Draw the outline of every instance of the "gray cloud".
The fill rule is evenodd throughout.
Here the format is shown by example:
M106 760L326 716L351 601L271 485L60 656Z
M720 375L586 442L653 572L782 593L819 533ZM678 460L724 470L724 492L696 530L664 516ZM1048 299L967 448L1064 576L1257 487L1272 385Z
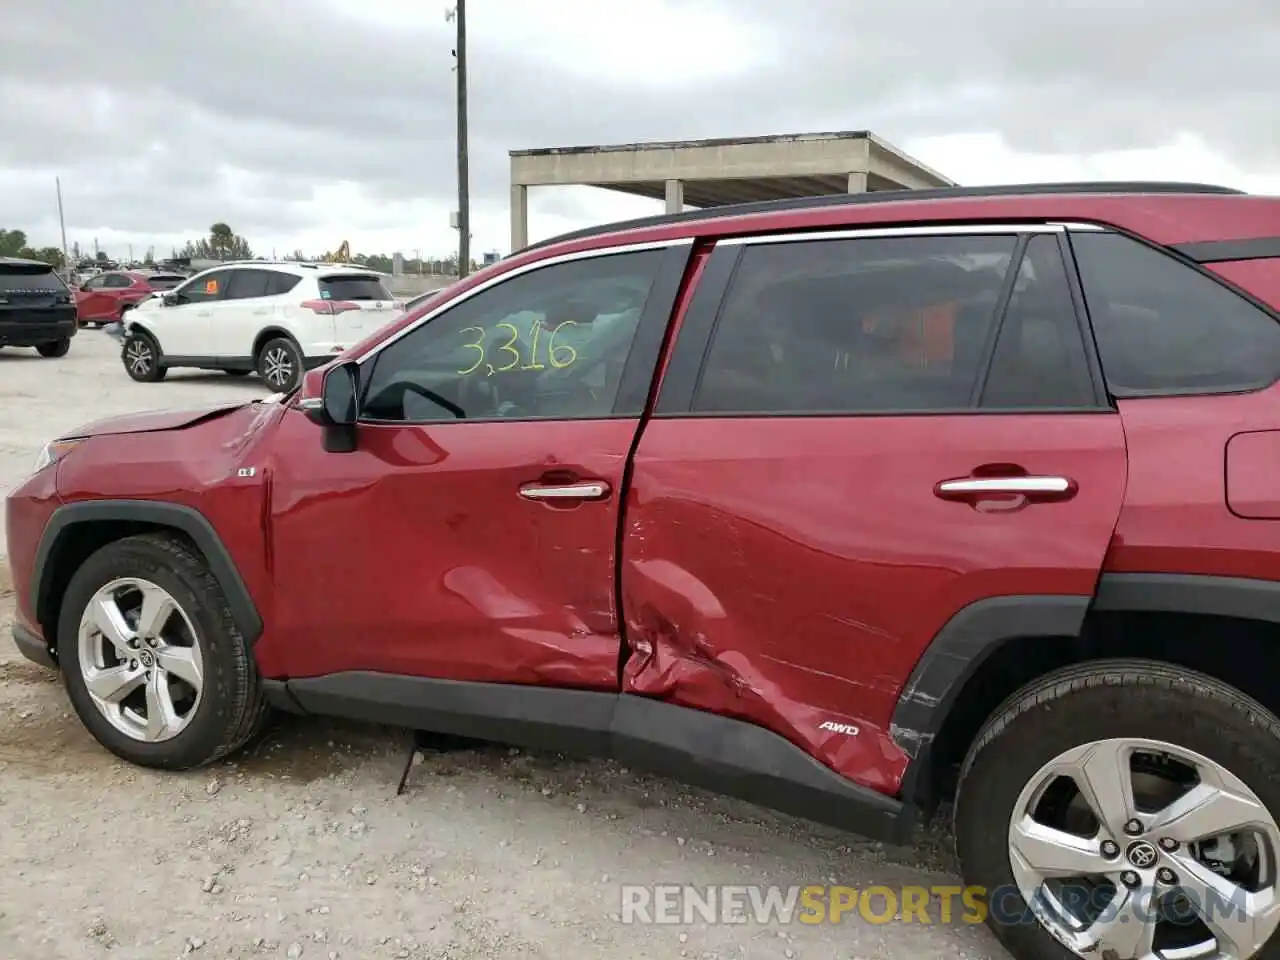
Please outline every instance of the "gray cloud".
M1081 153L1161 145L1182 130L1201 134L1243 167L1260 173L1280 166L1280 122L1275 113L1280 7L1274 0L1059 2L1016 0L780 3L775 0L688 0L684 9L722 12L768 43L742 52L740 69L686 83L673 76L624 80L590 75L577 65L585 44L628 44L626 35L574 40L545 30L523 43L536 0L471 4L472 190L480 210L506 209L507 150L529 146L742 135L834 128L871 128L891 139L998 130L1015 150ZM430 199L448 208L455 180L451 28L434 15L391 27L384 20L337 12L321 0L182 2L48 0L7 11L0 49L0 171L58 172L75 185L79 225L142 234L198 232L214 219L277 236L312 227L320 214L305 204L316 186L346 181L361 183L370 201L370 222L395 223L383 206ZM7 204L9 220L44 221L47 202L18 196ZM580 199L535 198L549 216L580 216ZM733 59L708 35L705 56Z

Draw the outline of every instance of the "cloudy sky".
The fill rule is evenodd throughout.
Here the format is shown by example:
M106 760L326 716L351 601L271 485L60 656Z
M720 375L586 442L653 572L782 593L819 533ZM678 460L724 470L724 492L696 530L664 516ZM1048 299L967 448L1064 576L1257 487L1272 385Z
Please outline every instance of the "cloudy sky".
M1280 0L807 0L468 0L473 251L507 250L509 149L868 128L962 184L1089 178L1195 179L1280 195ZM456 195L453 33L444 13L454 0L0 0L0 227L24 229L38 245L58 243L54 177L62 179L69 239L91 249L95 239L115 257L155 245L160 254L222 220L246 236L257 253L330 250L346 238L355 252L447 253L457 242L447 223ZM658 212L659 204L585 188L531 190L530 240L595 222Z

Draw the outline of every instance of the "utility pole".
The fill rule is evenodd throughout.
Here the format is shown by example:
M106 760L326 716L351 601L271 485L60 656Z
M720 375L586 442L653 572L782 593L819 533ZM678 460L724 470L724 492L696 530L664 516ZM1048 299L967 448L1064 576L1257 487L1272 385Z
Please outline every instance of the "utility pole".
M460 279L468 275L470 260L468 135L467 98L466 33L465 0L456 0L455 8L447 15L447 19L453 19L456 25L455 68L457 76L457 139L458 195L457 227L459 232L458 274Z
M67 246L62 194L60 183L60 176L56 176L55 180L61 236L62 249L64 258L64 275L69 278L71 274L72 269Z

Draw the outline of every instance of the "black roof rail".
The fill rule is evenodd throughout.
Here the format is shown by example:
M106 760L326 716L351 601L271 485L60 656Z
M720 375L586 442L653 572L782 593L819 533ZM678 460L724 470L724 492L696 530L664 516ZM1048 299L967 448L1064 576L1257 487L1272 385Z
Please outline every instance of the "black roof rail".
M516 252L524 252L562 242L593 237L619 231L722 218L850 205L854 206L888 202L991 198L1017 196L1093 194L1177 194L1244 195L1245 191L1218 185L1187 182L1137 181L1083 181L934 188L914 190L906 188L859 193L821 195L721 205L673 214L666 214L615 222L573 231L530 244Z

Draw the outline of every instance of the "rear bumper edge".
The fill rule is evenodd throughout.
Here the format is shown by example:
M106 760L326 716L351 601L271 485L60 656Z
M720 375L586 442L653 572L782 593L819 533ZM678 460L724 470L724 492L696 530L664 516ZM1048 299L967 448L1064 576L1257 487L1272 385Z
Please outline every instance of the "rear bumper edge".
M45 322L6 322L0 319L0 345L30 347L74 336L78 330L79 325L75 317L65 321Z

